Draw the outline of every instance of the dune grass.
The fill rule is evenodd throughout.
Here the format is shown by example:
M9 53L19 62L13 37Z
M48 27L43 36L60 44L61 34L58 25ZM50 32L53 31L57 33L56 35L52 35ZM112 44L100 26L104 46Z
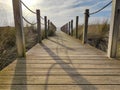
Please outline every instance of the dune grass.
M9 27L9 26L7 27L0 27L0 70L1 70L12 62L17 58L17 54L16 41L16 31L14 27ZM36 27L32 26L25 25L27 26L25 27L24 28L24 33L25 39L26 51L27 51L33 47L35 45L36 45L38 40L37 39L38 35L37 37L38 34L37 33ZM49 34L48 32L48 36L53 36L55 32L55 31L54 29L50 29ZM42 31L42 39L43 39L45 38L44 29Z
M15 41L16 41L15 35L16 31L14 27L8 27L10 26L6 27L0 27L0 70L7 65L12 62L12 60L16 58L17 55L16 54L17 50L16 52L16 45Z
M101 23L97 22L99 23L91 24L89 24L88 29L88 35L87 33L88 37L88 43L93 46L101 50L106 51L107 51L108 41L109 28L109 24L107 20L106 20ZM81 41L83 37L83 25L79 25L78 32L78 36ZM74 29L74 38L76 34L76 32L75 27Z

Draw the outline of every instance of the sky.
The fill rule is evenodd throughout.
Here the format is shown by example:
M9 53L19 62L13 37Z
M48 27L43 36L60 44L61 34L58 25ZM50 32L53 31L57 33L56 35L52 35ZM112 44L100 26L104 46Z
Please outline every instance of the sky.
M46 16L58 27L60 27L66 23L73 19L75 25L75 20L76 16L79 16L79 24L83 24L84 22L84 15L85 9L90 9L90 13L95 11L101 8L105 5L111 1L112 0L22 0L31 10L36 11L36 9L40 9L41 11L41 15L42 17ZM13 10L12 4L12 0L0 0L0 26L9 26L14 25ZM111 14L111 9L112 5L110 5L102 11L98 13L91 16L90 15L89 22L90 23L99 23L104 21L108 19L109 20L110 20ZM22 8L23 10L23 16L29 21L33 23L36 22L36 15L30 12L23 6ZM43 21L42 21L43 23L45 22Z

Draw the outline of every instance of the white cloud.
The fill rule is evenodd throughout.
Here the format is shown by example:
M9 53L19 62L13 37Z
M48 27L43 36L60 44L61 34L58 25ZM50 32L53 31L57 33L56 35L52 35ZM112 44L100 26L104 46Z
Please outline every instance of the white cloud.
M30 9L34 10L35 11L36 9L40 9L41 11L42 16L46 16L45 15L59 27L66 23L72 19L76 20L75 19L76 16L80 16L80 23L83 23L84 21L84 10L87 8L91 8L90 11L95 11L97 9L102 8L97 6L102 5L100 6L107 4L110 0L101 1L99 0L93 1L95 0L22 0L22 1L27 4L26 5L30 7ZM4 11L0 9L0 17L3 13L5 14L7 13L7 17L12 20L13 20L12 9L12 0L6 0L6 2L5 2L2 0L0 2L3 6L2 7L6 12L2 12ZM23 14L28 20L32 22L36 21L36 16L28 11L28 10L23 7ZM99 19L102 20L100 19L105 17L103 16L98 16L100 17L94 16L91 18L96 17L94 18ZM109 11L111 10L109 6L108 8L105 9L105 11ZM91 23L93 19L90 19ZM4 6L5 4L5 8ZM2 19L1 17L0 19ZM1 8L1 5L0 6Z

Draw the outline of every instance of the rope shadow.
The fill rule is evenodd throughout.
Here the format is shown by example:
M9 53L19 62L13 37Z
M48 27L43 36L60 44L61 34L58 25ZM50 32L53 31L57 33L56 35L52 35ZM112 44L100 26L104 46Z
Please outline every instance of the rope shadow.
M69 56L68 51L69 50L65 47L64 47L63 47L65 51L65 53L67 56L68 60L70 63L70 65L71 63L74 68L72 61ZM57 38L61 41L61 45L62 45L66 46L64 44L63 36L62 38L60 35L57 35ZM73 47L72 49L74 50ZM66 41L65 40L65 42L66 42ZM59 49L58 48L58 50L59 50Z
M74 67L71 59L68 53L67 47L66 49L65 47L65 51L69 61L72 65ZM60 37L62 38L58 38L61 40L62 44L62 45L66 46L64 44L63 37ZM73 49L74 51L76 50L74 49ZM61 36L57 36L59 37Z
M48 40L61 46L69 50L74 51L75 51L75 49L68 47L60 43L50 39L48 39Z
M48 84L50 73L53 68L56 64L56 63L52 65L51 66L48 70L46 79L45 84L45 89L43 90L48 90L48 85L47 87Z
M66 63L64 61L51 50L46 46L46 45L42 44L41 45L46 51L56 62L57 63L61 66L61 67L68 75L74 82L75 80L75 84L79 85L80 88L82 88L82 90L97 90L97 88L88 81L81 75L78 73L76 69L67 64L59 64L62 63ZM46 81L46 85L45 90L47 90L47 87L48 81ZM60 60L55 60L57 59L53 56L58 56L56 57ZM76 74L75 76L73 75ZM85 86L88 85L90 86ZM77 75L79 76L76 76Z
M23 58L22 59L17 59L17 63L16 62L15 73L14 73L14 77L13 77L12 84L11 84L11 89L10 90L27 90L26 59ZM21 63L21 60L23 60L24 62L23 64ZM22 74L20 74L20 71L22 71ZM22 65L22 66L21 66Z

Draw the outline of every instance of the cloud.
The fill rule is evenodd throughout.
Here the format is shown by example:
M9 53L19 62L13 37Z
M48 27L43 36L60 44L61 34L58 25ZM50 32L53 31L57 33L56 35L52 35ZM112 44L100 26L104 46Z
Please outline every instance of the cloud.
M59 0L59 3L58 0L47 0L47 2L45 1L43 1L40 5L41 10L44 10L42 11L43 15L42 13L43 16L46 15L52 20L54 20L58 27L59 26L60 26L64 24L65 23L66 23L72 19L76 20L75 19L75 18L77 15L80 16L80 23L83 23L84 21L84 12L86 8L90 8L91 13L92 12L95 11L99 9L108 3L110 0L101 1L99 0L94 0L96 1L92 0ZM112 9L109 7L107 8L102 12L106 13L104 12L109 11ZM103 18L105 16L101 16L101 18L100 17L100 16L97 18L100 19Z
M2 26L6 25L4 26L13 25L13 14L11 13L13 13L12 9L12 5L8 4L9 3L5 3L1 1L0 2L0 26Z
M102 1L98 0L58 0L60 1L56 0L33 0L35 1L27 0L21 0L27 4L27 6L34 11L36 11L36 9L40 9L41 10L41 14L44 18L44 16L48 16L48 18L52 21L59 27L68 22L72 19L75 21L75 17L78 16L79 16L80 20L79 21L81 25L84 21L84 13L85 9L90 8L90 12L91 12L95 11L99 9L105 5L112 0L106 0ZM13 20L12 13L13 13L12 10L12 0L6 0L6 2L2 2L4 1L2 0L0 2L1 3L3 4L2 8L3 6L8 15L7 18L10 15L11 20ZM101 20L101 18L107 18L105 17L110 16L111 6L108 7L102 12L98 14L92 16L91 18L95 18L96 19ZM36 21L36 15L33 14L23 7L23 13L24 17L26 17L29 21L34 22ZM6 13L4 12L3 12L0 8L0 12L2 13ZM90 19L90 23L91 22L94 20ZM8 7L4 7L5 6L3 5L7 6ZM28 2L31 1L31 3ZM105 16L103 15L106 14ZM42 22L44 22L43 20Z

